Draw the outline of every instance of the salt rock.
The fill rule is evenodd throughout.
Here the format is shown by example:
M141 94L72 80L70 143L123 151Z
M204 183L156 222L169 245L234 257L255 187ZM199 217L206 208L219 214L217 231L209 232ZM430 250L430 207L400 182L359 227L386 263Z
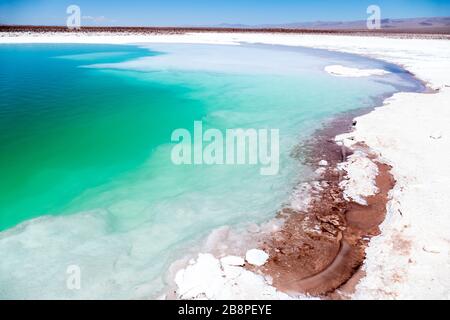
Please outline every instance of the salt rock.
M436 132L432 132L430 135L430 138L435 139L441 139L442 137L442 133L437 131L434 131Z
M242 258L237 256L233 256L229 255L231 256L226 256L220 259L220 261L222 265L235 266L242 266L245 264L245 260Z
M323 175L326 171L326 169L322 167L323 168L319 168L314 172L318 175Z
M443 253L447 252L447 245L445 242L441 241L432 241L434 242L425 243L422 250L428 253L432 253L436 254Z
M178 288L176 293L183 299L193 299L201 297L205 297L208 299L214 298L215 294L223 288L225 282L219 260L210 254L199 254L196 263L178 271L175 276L175 282Z
M223 273L226 279L229 280L233 279L234 280L239 277L243 274L245 270L243 267L239 266L237 266L223 265Z
M318 166L327 166L328 164L329 163L325 160L321 160L321 162L320 160L318 164L320 165Z
M258 249L251 249L246 252L246 255L245 260L249 263L256 266L260 266L264 265L267 261L269 257L267 253L262 250Z
M382 76L390 73L391 72L381 69L363 69L341 66L343 65L331 65L325 67L325 71L330 74L334 76L347 77L359 77L378 76Z

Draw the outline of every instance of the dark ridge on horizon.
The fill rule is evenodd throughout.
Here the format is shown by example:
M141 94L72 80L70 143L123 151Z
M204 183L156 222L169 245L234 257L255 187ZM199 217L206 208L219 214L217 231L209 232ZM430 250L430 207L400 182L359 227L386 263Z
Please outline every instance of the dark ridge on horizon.
M354 20L350 21L321 21L299 22L279 24L267 24L255 25L235 24L223 23L219 25L209 27L220 27L231 28L235 27L240 28L284 28L293 29L330 30L357 30L366 29L366 20ZM403 30L414 29L435 29L450 30L450 17L418 17L414 18L406 18L402 19L396 18L385 18L381 19L381 29L390 29L394 30L399 29Z
M442 29L430 28L386 29L373 30L363 29L311 29L289 28L240 28L218 27L118 27L109 26L101 27L88 26L82 27L78 30L71 30L64 26L47 26L25 25L0 25L0 32L36 32L40 33L53 32L104 32L127 33L158 34L179 34L191 32L223 32L246 33L273 33L296 34L314 34L357 35L380 36L413 37L437 38L450 39L450 27Z
M81 31L88 32L97 32L152 33L177 34L189 32L261 32L284 33L306 33L335 34L353 34L376 35L398 35L403 36L408 34L423 35L450 35L450 17L424 17L420 18L414 18L400 19L386 18L381 20L381 29L368 31L365 20L351 21L324 21L277 24L252 25L223 23L218 25L188 26L97 26L87 25L81 27ZM66 26L10 25L0 24L0 32L19 32L23 31L34 32L72 32Z
M429 33L444 34L450 34L450 17L419 17L402 19L392 18L383 18L381 21L381 30L368 30L366 26L366 20L342 21L328 21L298 22L279 24L267 24L251 25L243 24L223 23L215 25L194 25L172 26L116 26L82 25L82 29L89 31L114 30L118 32L125 31L138 30L142 32L152 30L161 32L166 31L182 32L197 31L219 31L223 29L230 31L251 31L294 32L314 32L318 31L325 32L372 32L377 33L381 32L412 33L425 34ZM7 29L42 28L48 30L52 28L58 28L58 31L65 26L25 25L9 25L0 23L0 31Z

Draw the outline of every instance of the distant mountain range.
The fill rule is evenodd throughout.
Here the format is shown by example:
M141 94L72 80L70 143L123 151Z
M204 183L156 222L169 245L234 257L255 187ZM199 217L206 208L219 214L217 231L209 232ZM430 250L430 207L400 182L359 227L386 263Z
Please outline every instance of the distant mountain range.
M137 26L133 27L121 26L91 26L87 25L83 27L86 30L109 31L113 29L117 31L138 30L149 32L152 31L182 32L208 30L234 29L234 31L244 31L247 29L267 29L268 32L276 31L281 32L296 32L296 30L304 30L307 32L319 32L326 31L334 33L342 31L348 33L368 31L366 19L357 21L329 21L299 22L280 24L261 24L257 25L237 24L224 23L216 25L196 25L163 27L159 26ZM443 34L450 35L450 17L426 17L422 18L392 19L381 19L381 33L407 33L430 34ZM62 26L33 26L5 25L0 22L0 31L31 31L40 28L44 31L60 31L66 27Z
M367 29L366 24L366 20L359 20L357 21L326 21L304 22L298 22L282 24L266 24L256 25L234 24L225 23L206 27L229 28L237 28L241 29L248 28L277 28L296 29L319 30L363 30ZM398 31L402 30L403 31L426 30L440 32L450 32L450 17L430 17L426 18L391 19L381 19L381 28L387 30Z

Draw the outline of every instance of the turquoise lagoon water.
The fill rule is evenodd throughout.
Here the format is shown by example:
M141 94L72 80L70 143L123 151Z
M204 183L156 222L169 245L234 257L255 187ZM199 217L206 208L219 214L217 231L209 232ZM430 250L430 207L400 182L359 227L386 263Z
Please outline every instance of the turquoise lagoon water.
M319 127L324 120L342 112L374 105L375 99L399 90L421 90L421 85L401 69L375 60L317 50L257 45L227 46L153 44L147 47L104 45L1 45L0 51L0 298L154 298L164 287L164 277L170 263L184 254L187 245L201 239L216 227L263 221L271 217L282 204L288 202L291 190L309 171L289 155L293 147ZM194 120L201 120L206 128L274 128L280 130L280 173L273 176L260 176L258 166L176 166L170 161L171 133L178 128L186 128L192 132ZM324 73L323 68L331 63L358 67L383 68L392 72L390 76L363 78L337 78ZM66 289L67 268L76 264L81 270L82 287L79 291Z

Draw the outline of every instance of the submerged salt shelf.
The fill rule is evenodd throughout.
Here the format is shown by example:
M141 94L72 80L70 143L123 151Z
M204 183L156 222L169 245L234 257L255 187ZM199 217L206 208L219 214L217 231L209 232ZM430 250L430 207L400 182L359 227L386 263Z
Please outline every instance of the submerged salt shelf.
M397 90L418 90L421 86L411 76L395 66L373 60L315 50L257 45L226 46L153 44L137 51L127 47L45 46L0 46L2 81L11 80L13 74L17 75L14 95L1 91L2 105L10 108L0 116L0 122L9 124L0 134L2 143L8 140L15 143L1 144L10 158L2 158L2 167L18 158L29 158L32 144L42 146L47 154L34 150L36 169L30 173L34 182L26 188L18 186L1 198L3 230L0 234L0 249L3 261L0 265L0 298L154 298L164 287L167 268L176 259L184 256L188 247L194 252L198 243L213 229L220 226L261 222L273 216L278 208L289 199L293 186L310 172L289 154L299 140L311 134L323 120L341 112L374 105L373 98L388 95ZM281 136L281 170L278 176L260 176L258 166L174 166L170 161L170 130L183 126L192 131L193 120L202 120L205 126L222 130L229 128L278 128ZM337 79L324 72L324 66L338 64L365 69L382 68L392 72L382 77L357 79ZM68 290L66 286L67 266L78 265L82 273L81 290ZM37 115L28 132L19 132L21 123L15 109L30 103L29 111ZM66 154L78 160L73 162L63 156L45 162L59 144L72 143L73 152ZM59 95L61 70L70 72L71 103L67 103L67 95ZM76 144L84 130L103 138L92 144ZM20 65L29 57L35 57L31 68L9 70L5 65ZM12 223L4 218L17 212L17 199L21 199L21 219ZM9 171L11 182L22 168L19 163ZM47 73L38 75L37 61L47 68ZM53 128L60 120L71 126ZM110 168L104 164L112 160L118 165ZM90 90L102 96L96 100ZM18 96L20 105L13 103ZM3 184L2 191L11 187ZM80 140L87 143L89 136ZM108 140L120 146L113 147Z
M333 65L325 67L325 71L331 74L336 76L351 77L358 77L377 76L381 76L385 75L389 73L388 71L381 69L361 69L345 67L341 65Z

